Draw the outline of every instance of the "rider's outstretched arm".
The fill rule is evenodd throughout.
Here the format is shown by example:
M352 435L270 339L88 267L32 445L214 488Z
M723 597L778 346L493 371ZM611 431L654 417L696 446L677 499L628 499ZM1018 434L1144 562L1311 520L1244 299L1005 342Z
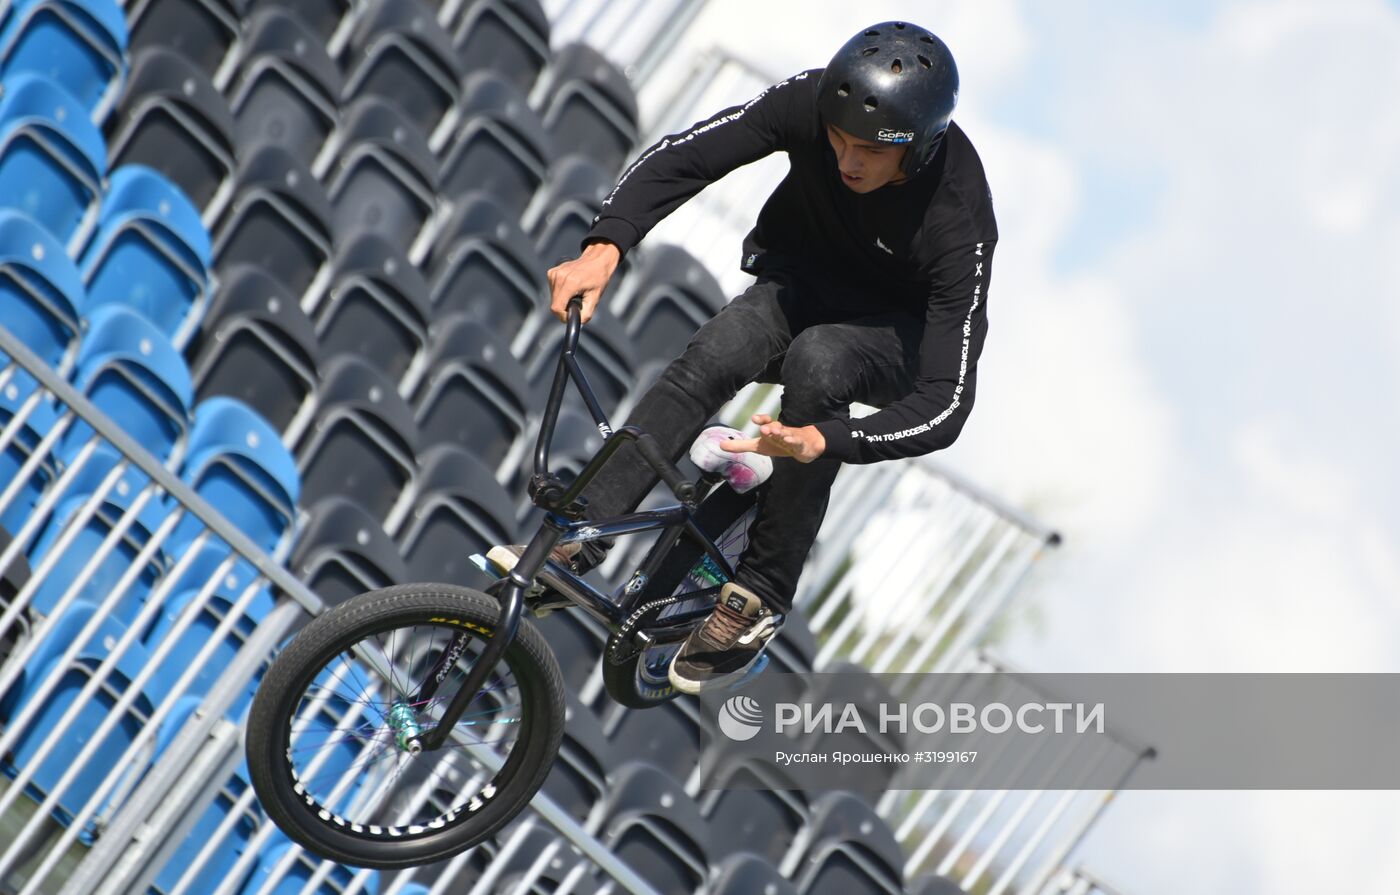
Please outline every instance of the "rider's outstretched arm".
M816 424L827 443L823 456L859 464L922 455L948 447L956 440L972 408L976 382L976 367L987 333L986 304L995 239L960 247L942 255L931 270L930 294L915 386L909 395L875 414L859 419L833 419Z
M815 116L811 114L820 70L798 74L768 88L744 105L727 108L681 132L667 136L643 152L623 174L604 204L584 242L601 238L615 244L623 254L639 242L663 218L708 185L738 167L789 147L795 139L812 135L798 132L812 128Z

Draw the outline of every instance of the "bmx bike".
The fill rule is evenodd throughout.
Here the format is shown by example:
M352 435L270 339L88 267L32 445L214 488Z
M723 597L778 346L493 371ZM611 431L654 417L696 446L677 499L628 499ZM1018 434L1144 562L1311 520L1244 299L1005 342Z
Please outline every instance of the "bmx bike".
M263 677L251 706L245 744L251 782L267 814L287 836L317 855L354 866L394 869L443 860L489 838L525 808L545 780L557 753L564 726L564 683L547 641L524 611L539 608L538 576L609 630L601 664L604 686L610 697L634 709L654 706L677 696L666 675L680 642L710 613L720 586L731 578L755 509L754 479L729 487L719 461L705 465L697 482L687 479L667 457L653 436L629 425L613 431L575 355L581 327L581 300L569 302L566 331L535 448L529 498L546 512L515 566L483 590L444 584L409 584L363 593L317 616L281 651ZM678 500L676 504L604 519L589 519L582 491L619 448L629 442ZM549 558L556 544L661 531L632 576L609 595ZM555 422L571 378L605 441L570 484L549 472L549 453Z

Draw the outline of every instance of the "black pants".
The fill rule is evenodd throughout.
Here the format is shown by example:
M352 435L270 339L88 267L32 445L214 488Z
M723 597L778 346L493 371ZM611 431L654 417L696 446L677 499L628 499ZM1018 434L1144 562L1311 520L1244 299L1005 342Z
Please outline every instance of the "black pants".
M910 392L924 323L922 313L895 311L866 315L839 307L850 295L830 295L831 286L788 273L763 276L700 328L686 348L639 401L627 422L655 435L674 463L686 454L693 440L722 406L750 381L784 384L779 420L788 426L808 425L848 413L852 401L881 407ZM840 462L821 458L806 464L790 458L774 458L772 477L758 490L756 516L735 577L777 611L789 611L802 569L822 522ZM585 491L591 517L600 518L634 511L658 480L630 443L620 450Z

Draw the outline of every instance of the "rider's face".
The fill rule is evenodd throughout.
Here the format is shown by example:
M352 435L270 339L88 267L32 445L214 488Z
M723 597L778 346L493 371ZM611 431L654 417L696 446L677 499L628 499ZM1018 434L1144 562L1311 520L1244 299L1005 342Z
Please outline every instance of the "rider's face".
M835 154L841 180L846 187L857 193L869 193L886 185L901 183L906 179L900 171L900 165L907 150L904 146L894 146L862 140L832 125L826 125L827 136Z

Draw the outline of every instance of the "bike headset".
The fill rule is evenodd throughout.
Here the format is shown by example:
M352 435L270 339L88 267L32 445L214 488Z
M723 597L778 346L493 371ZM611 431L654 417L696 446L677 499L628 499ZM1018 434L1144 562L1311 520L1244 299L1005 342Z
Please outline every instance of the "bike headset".
M900 167L905 177L913 177L932 159L947 128L958 97L959 78L951 52L942 41L926 29L904 22L890 21L871 26L842 45L825 69L818 84L818 110L824 122L869 142L909 146Z

